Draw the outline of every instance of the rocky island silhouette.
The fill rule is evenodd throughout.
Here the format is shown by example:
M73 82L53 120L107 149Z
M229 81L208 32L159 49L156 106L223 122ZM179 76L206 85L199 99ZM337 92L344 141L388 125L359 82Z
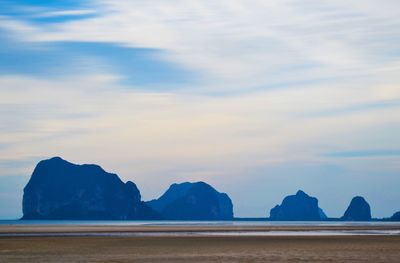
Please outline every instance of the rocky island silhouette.
M140 191L134 182L129 181L125 183L115 174L104 171L100 166L92 164L77 165L69 162L59 157L54 157L47 160L40 161L36 166L29 181L24 189L23 200L23 219L64 220L234 220L233 204L228 194L220 192L205 182L187 182L171 185L161 197L146 202L141 200ZM329 218L318 205L318 199L307 194L300 189L295 195L286 196L281 203L270 210L270 216L262 219L274 221L319 221L330 220L353 221L362 221L379 220L371 218L371 208L367 201L361 196L354 197L341 218ZM381 220L400 221L400 211L390 217Z

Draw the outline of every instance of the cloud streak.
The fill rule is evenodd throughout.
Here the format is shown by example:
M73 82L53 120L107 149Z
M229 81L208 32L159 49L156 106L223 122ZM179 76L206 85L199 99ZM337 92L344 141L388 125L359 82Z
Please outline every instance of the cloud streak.
M171 62L160 59L160 50L141 48L131 48L119 46L109 43L85 42L62 42L40 43L32 43L24 41L19 41L11 37L7 37L7 30L0 39L0 55L2 59L0 62L0 74L15 74L39 76L50 78L65 77L66 75L87 74L108 74L113 73L129 86L160 88L165 89L173 87L176 88L189 81L188 80L194 81L195 75L191 72L179 67Z
M326 154L325 156L329 157L340 158L361 158L382 157L399 157L400 155L400 150L395 150L387 149L385 150L371 150L357 151L353 151L335 152Z

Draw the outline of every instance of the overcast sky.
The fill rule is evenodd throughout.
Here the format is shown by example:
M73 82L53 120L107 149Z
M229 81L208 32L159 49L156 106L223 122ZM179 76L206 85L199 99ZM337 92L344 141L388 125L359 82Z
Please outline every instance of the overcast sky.
M340 217L353 196L362 195L369 201L374 217L389 216L400 209L400 3L396 0L345 0L327 1L305 0L223 0L219 1L175 0L98 0L84 1L68 0L46 1L24 0L17 1L1 0L0 8L0 218L16 218L21 216L22 189L39 160L58 156L75 163L95 163L127 180L132 180L138 185L144 200L159 197L171 183L187 181L206 181L220 191L228 193L233 200L235 216L261 217L269 215L269 210L286 195L293 194L299 189L319 198L320 205L329 216Z

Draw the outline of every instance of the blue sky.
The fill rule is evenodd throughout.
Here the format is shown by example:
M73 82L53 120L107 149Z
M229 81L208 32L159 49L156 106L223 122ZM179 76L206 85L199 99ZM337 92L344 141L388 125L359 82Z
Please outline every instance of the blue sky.
M371 203L374 217L388 216L399 210L400 192L394 187L400 185L400 74L400 5L396 0L336 1L332 3L305 0L243 1L134 1L114 0L68 1L4 1L0 3L0 194L0 218L15 218L21 215L22 188L39 160L58 155L75 163L95 163L127 180L137 183L145 200L157 197L173 182L205 180L232 197L236 216L263 216L285 196L301 189L319 198L321 206L329 216L341 216L353 195L363 195Z

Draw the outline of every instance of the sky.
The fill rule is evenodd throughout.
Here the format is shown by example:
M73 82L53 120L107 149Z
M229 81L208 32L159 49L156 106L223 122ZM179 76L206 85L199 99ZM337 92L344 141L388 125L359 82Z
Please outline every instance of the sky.
M21 217L22 190L38 161L58 156L75 163L95 163L127 180L137 183L144 201L157 198L174 182L206 181L220 191L228 193L234 204L235 217L263 217L286 196L300 189L315 197L328 216L337 217L342 215L354 195L363 195L370 204L373 217L387 217L400 210L400 3L396 0L344 0L328 1L306 0L223 0L219 1L203 0L100 0L78 1L0 0L0 219Z

